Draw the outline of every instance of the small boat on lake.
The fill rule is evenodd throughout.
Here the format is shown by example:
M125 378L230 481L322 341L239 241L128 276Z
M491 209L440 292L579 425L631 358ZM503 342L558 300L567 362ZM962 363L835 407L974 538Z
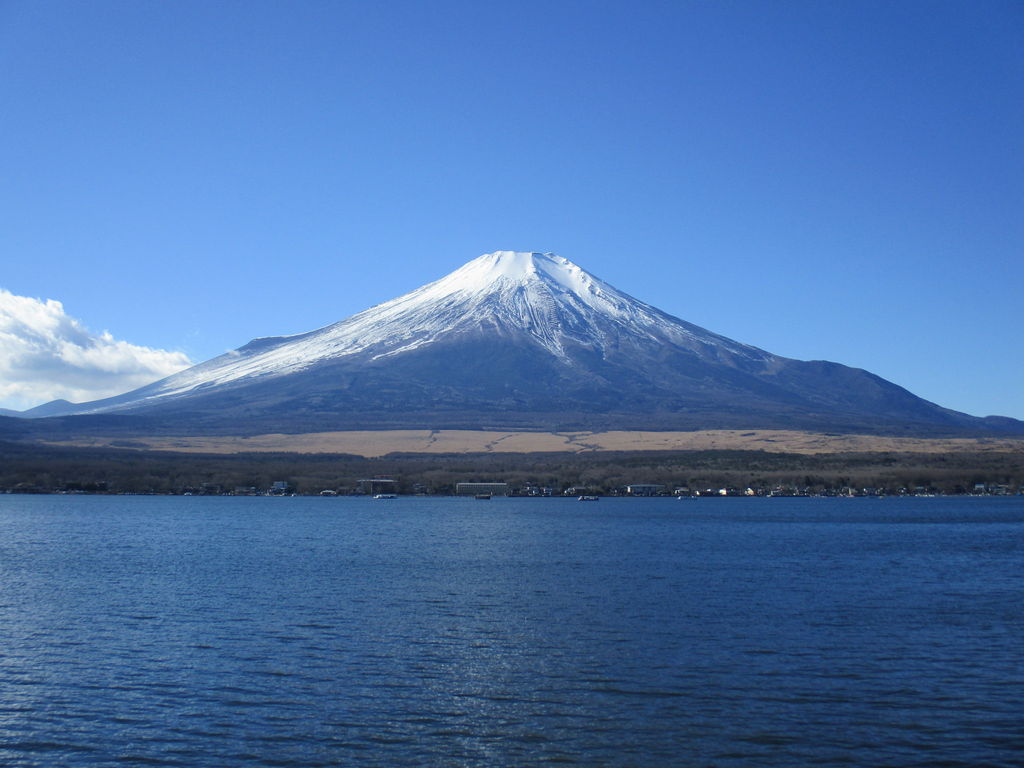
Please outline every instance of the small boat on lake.
M397 498L397 494L393 493L379 493L373 496L374 499L393 499Z
M598 501L600 497L593 495L582 495L578 497L578 501Z
M492 498L492 494L488 493L480 493L475 495L475 499L480 500L489 500Z

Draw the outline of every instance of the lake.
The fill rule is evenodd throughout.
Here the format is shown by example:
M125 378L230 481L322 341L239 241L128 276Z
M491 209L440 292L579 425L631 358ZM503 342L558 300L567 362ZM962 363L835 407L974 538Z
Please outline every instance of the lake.
M321 766L350 765L522 766L554 763L591 766L1020 766L1024 759L1024 498L790 499L607 499L587 504L565 499L117 497L0 495L0 764L7 766Z

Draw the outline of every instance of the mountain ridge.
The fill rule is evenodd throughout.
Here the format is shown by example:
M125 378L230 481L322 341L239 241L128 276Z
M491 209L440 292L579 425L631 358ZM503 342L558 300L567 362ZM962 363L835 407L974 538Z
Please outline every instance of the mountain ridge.
M871 373L831 362L793 360L726 338L634 299L560 256L533 252L498 251L478 257L444 277L340 321L303 334L255 339L238 349L123 395L56 411L60 416L138 415L163 427L212 431L270 429L287 432L327 428L701 429L786 428L929 434L1024 434L1024 423L1000 417L983 419L943 408Z

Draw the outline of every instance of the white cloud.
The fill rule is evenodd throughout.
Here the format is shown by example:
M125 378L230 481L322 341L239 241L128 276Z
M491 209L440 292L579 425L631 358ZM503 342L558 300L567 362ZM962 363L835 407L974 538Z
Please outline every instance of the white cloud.
M20 410L60 398L75 402L83 402L122 393L172 374L193 364L184 353L139 346L115 339L109 332L93 333L77 319L66 314L62 302L18 296L0 288L0 407Z

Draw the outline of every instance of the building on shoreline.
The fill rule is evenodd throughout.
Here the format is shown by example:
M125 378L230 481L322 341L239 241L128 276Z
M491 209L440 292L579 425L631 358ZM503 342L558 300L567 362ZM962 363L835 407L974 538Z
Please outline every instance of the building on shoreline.
M509 485L505 482L460 482L456 484L456 495L470 495L489 494L494 495L507 496L509 492Z

